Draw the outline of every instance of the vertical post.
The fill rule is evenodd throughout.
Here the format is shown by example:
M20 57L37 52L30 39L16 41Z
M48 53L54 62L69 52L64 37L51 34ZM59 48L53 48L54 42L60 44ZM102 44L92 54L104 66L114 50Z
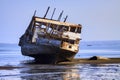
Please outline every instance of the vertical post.
M33 17L34 16L36 15L36 10L35 9Z
M51 19L51 21L55 12L56 8L54 8L54 10L52 14Z
M47 10L43 18L45 18L46 17L48 12L50 8L50 5L47 9Z
M59 22L61 18L63 13L63 9L58 18L58 20ZM57 24L56 30L58 30L59 26Z
M58 20L59 22L61 18L63 13L63 9L58 18Z
M67 15L64 20L65 23L68 17L68 15Z

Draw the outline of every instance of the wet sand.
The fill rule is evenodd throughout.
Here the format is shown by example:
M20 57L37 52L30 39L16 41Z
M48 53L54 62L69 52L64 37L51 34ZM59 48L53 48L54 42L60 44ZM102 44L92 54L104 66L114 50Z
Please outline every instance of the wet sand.
M89 58L83 58L79 59L73 59L73 61L71 62L62 62L58 64L80 64L78 63L87 64L107 64L110 63L108 64L115 63L120 63L120 58L113 58L103 59L93 60L89 60Z
M6 65L0 66L0 80L120 80L119 76L120 72L120 58L112 58L105 60L90 60L87 58L81 59L75 59L71 62L62 62L58 64L42 64L27 62L23 63L23 62L18 65Z
M120 63L120 58L110 58L106 60L106 59L93 60L89 60L89 58L83 58L79 59L73 59L73 61L71 62L61 62L57 64L60 65L58 64L63 65L76 64L109 64L116 63ZM8 70L22 68L26 68L24 67L15 66L9 65L3 65L5 66L0 66L0 70ZM29 64L28 62L27 64ZM31 62L30 64L32 64Z
M0 66L0 70L10 70L15 69L22 68L24 67L20 67L10 66L4 65L6 66Z

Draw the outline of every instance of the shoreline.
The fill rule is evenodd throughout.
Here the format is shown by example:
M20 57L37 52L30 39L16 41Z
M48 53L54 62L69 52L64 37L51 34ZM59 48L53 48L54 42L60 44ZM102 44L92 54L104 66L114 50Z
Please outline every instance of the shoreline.
M94 60L90 60L90 58L80 58L76 59L72 59L74 60L71 62L62 62L58 64L109 64L116 63L120 63L120 58L114 58L102 59Z
M120 58L115 58L101 59L95 60L91 60L88 58L79 58L77 59L73 59L73 61L71 62L61 62L57 64L60 65L66 65L69 64L67 65L74 64L109 64L120 63ZM3 65L5 66L0 66L0 70L9 70L21 68L25 68L26 67L15 66L9 65L11 66L7 65ZM32 63L31 62L31 64L32 64ZM37 64L38 64L38 63L37 62ZM42 63L42 65L43 65L43 64Z

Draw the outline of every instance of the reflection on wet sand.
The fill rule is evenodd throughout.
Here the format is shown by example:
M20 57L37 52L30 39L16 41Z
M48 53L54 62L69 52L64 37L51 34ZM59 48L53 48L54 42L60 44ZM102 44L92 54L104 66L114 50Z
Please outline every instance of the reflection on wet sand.
M21 76L21 79L26 80L80 80L80 74L78 69L73 66L75 65L64 65L66 66L62 65L36 65L32 66L32 64L30 67L30 64L28 69L24 69L19 73L23 74L25 74Z
M65 74L61 77L63 77L63 80L80 80L80 75L78 70L70 70L72 71Z
M16 67L12 66L12 67L5 68L1 68L0 73L0 80L120 80L120 64L79 64L69 65L71 64L67 65L50 65L34 64L19 64L22 66L18 68L18 66Z

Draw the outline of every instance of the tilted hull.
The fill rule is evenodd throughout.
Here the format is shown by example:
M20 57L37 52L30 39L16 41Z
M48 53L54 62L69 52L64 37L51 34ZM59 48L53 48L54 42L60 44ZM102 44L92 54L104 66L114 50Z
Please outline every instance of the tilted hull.
M72 60L76 53L71 51L65 50L58 47L56 47L52 45L40 44L42 45L38 44L40 45L30 44L26 44L22 46L21 47L21 51L23 55L28 56L35 58L36 61L40 63L45 63L49 64L47 63L54 64L55 64L59 62L70 61Z
M82 26L79 24L74 24L66 22L67 16L63 22L61 21L60 20L60 19L62 15L63 11L62 12L60 15L58 20L54 20L51 18L52 19L45 18L49 9L49 6L47 10L47 11L44 17L43 18L36 16L35 15L36 11L34 14L31 21L26 30L24 34L20 37L19 46L21 46L21 51L23 55L28 56L35 58L35 60L39 62L40 63L51 63L55 64L59 62L67 61L71 61L74 57L78 51L79 49L80 35Z

